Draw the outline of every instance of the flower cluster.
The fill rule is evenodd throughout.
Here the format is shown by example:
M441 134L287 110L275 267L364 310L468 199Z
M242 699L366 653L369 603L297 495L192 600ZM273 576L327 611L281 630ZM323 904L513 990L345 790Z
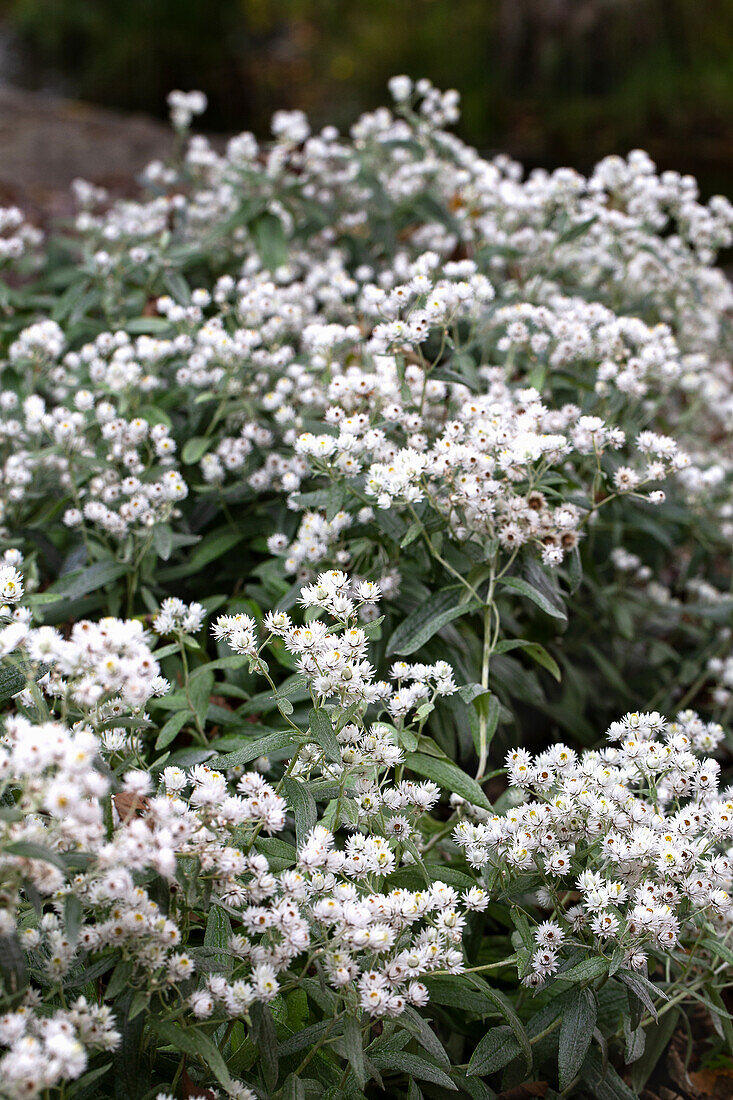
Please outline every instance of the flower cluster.
M585 943L598 951L618 947L631 968L646 970L649 951L669 951L704 927L727 928L733 919L731 843L733 836L733 801L729 790L719 791L719 764L709 757L724 735L719 725L702 721L693 711L684 711L671 723L656 712L628 714L608 730L611 747L579 754L561 743L533 757L524 750L513 750L506 761L509 781L521 797L513 809L474 823L463 819L453 833L472 866L486 869L491 887L511 888L512 881L531 874L538 880L540 906L553 912L553 920L536 928L536 949L524 982L536 987L558 972L562 963L561 944Z
M46 1017L33 1012L33 999L0 1017L0 1044L7 1048L0 1058L4 1093L12 1100L41 1095L45 1091L81 1076L87 1067L90 1052L115 1050L122 1039L115 1027L109 1008L88 1003L83 995L71 1003L68 1009L58 1010Z
M409 713L427 705L430 709L438 697L452 695L456 689L451 665L442 660L433 665L397 663L390 670L390 681L375 679L375 670L367 658L367 631L359 622L360 615L378 603L382 596L380 585L372 581L352 579L340 569L318 574L316 582L302 587L299 601L305 609L325 610L333 620L331 627L319 618L311 618L302 626L294 625L287 612L269 612L263 619L266 641L260 646L255 619L244 613L220 616L212 629L216 639L224 639L235 652L248 655L261 666L260 651L274 639L281 638L287 650L297 656L297 669L309 686L315 705L320 707L332 701L345 710L359 704L358 716L363 717L364 709L373 704L384 705L390 719L402 728ZM308 771L316 763L330 774L340 774L344 766L349 770L375 763L392 767L402 760L402 752L392 738L394 727L384 723L375 723L367 730L360 723L346 722L337 731L341 763L328 762L324 750L313 747L302 750L297 771Z

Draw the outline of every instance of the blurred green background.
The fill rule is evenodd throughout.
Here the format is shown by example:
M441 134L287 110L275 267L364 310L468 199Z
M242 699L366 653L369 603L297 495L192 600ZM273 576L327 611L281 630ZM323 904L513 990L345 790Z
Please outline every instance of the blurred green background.
M733 0L345 0L1 0L2 65L9 80L26 87L43 88L104 105L163 115L167 90L173 87L204 89L211 102L204 126L221 132L248 128L265 135L273 109L301 106L316 122L347 126L360 111L384 103L386 78L400 72L431 78L439 87L458 87L464 100L460 134L487 153L504 149L531 166L570 164L586 170L600 155L646 147L660 165L697 173L705 193L733 191Z

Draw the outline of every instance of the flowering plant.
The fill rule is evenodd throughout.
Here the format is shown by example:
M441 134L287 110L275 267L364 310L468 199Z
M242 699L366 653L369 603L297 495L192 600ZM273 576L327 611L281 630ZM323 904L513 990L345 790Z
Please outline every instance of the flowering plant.
M712 1058L733 1057L729 989L733 791L725 772L733 683L730 576L733 374L725 353L733 295L714 257L733 240L733 208L721 197L702 204L693 179L656 171L644 153L606 158L587 179L569 170L529 175L502 156L488 162L451 134L458 96L400 76L389 85L395 106L360 118L346 137L327 127L316 136L302 112L277 112L269 145L242 133L220 153L189 129L206 104L202 93L171 93L180 159L148 166L140 199L119 201L77 180L74 231L45 242L17 211L4 212L0 418L0 702L3 706L0 745L0 1096L152 1100L171 1096L368 1097L381 1087L414 1100L453 1089L480 1098L538 1079L551 1095L633 1097L658 1072L674 1030L700 1005L711 1022Z

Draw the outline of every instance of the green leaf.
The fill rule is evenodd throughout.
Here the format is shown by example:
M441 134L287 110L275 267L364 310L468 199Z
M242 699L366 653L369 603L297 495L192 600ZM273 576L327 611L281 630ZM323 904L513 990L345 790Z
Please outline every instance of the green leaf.
M521 1053L521 1048L515 1037L511 1028L507 1025L500 1025L489 1030L478 1043L472 1055L468 1065L467 1074L471 1076L486 1075L496 1072L501 1069Z
M446 975L431 976L427 975L424 980L429 989L431 1002L457 1008L464 1012L475 1013L482 1016L497 1014L493 1001L485 994L480 986L469 986L464 976Z
M162 727L156 740L154 749L159 750L165 748L173 741L182 728L190 719L190 712L188 710L177 712L168 719Z
M189 693L192 707L200 723L204 724L211 694L214 687L215 678L214 673L207 669L205 669L190 678Z
M609 961L599 956L592 956L582 960L568 969L560 972L555 976L558 981L575 983L591 981L607 974L609 967Z
M568 574L570 591L573 595L579 588L583 578L583 571L582 560L577 546L571 550L568 560Z
M228 1090L232 1083L230 1075L221 1053L212 1039L202 1031L194 1028L184 1028L172 1021L159 1020L151 1023L154 1029L163 1042L181 1053L197 1058L209 1068L223 1087Z
M256 849L267 857L271 872L278 872L292 866L296 861L296 850L293 845L274 837L265 837L259 836L255 843Z
M629 988L648 1010L655 1021L659 1018L653 999L653 995L657 995L666 1000L667 995L642 975L626 970L619 970L617 977Z
M383 615L363 625L362 629L366 638L372 640L379 640L382 634L381 625L384 620L385 616Z
M566 613L549 600L546 595L520 577L506 577L500 579L497 583L504 587L515 591L531 600L547 614L560 620L567 621Z
M304 1085L300 1078L293 1073L288 1076L284 1082L282 1095L284 1100L306 1100L306 1094Z
M278 1051L280 1059L290 1058L315 1043L327 1031L331 1031L331 1020L322 1020L285 1039L279 1044Z
M521 1051L524 1056L528 1074L531 1070L533 1062L532 1048L525 1027L507 997L502 993L492 988L483 981L480 986L485 995L494 1005L511 1029Z
M153 544L158 555L163 561L168 561L171 555L173 547L173 531L169 525L157 523L153 530Z
M355 1079L360 1089L364 1089L367 1079L367 1075L364 1060L364 1055L360 1025L358 1020L352 1016L347 1016L344 1022L343 1039L344 1054L348 1061Z
M419 649L439 631L454 620L477 610L483 605L478 601L472 599L461 605L458 590L454 587L437 593L408 615L399 625L390 638L387 648L387 654L409 655Z
M556 247L573 241L585 235L598 219L598 215L593 215L592 217L572 225L561 234L557 240Z
M168 333L171 328L171 324L166 317L151 317L144 316L133 318L125 323L125 331L131 335L140 335L144 334L157 335Z
M316 803L309 789L306 784L290 777L284 777L281 782L283 793L289 806L293 811L295 819L296 836L298 845L302 845L305 841L308 834L317 822L318 814Z
M523 978L531 968L531 958L536 946L529 922L524 912L517 906L512 906L510 916L516 930L511 937L511 941L518 956L518 965L519 977Z
M135 993L132 998L128 1014L128 1019L132 1020L141 1013L147 1009L150 1001L150 993L141 989Z
M32 661L22 660L17 664L6 664L0 668L0 703L4 702L26 688L30 679L32 681L40 679L53 665L46 663L37 666Z
M595 1100L638 1100L638 1096L631 1091L610 1063L604 1067L603 1060L596 1048L591 1048L586 1059L584 1073L584 1080L592 1090Z
M717 941L711 937L702 940L700 945L733 967L733 951L722 941Z
M80 899L74 893L68 893L64 899L64 923L67 937L74 945L77 941L82 921L82 907Z
M210 908L204 935L204 947L211 949L217 962L223 965L225 973L231 973L233 963L229 947L229 943L232 933L231 921L227 913L219 905L213 904Z
M517 648L520 648L539 664L550 672L559 683L561 679L561 671L557 663L541 644L521 639L508 639L498 643L494 650L498 655Z
M623 1025L625 1044L624 1061L627 1066L637 1061L643 1056L646 1038L644 1029L639 1025L633 1026L632 1021L629 1016L624 1016L623 1021Z
M451 1069L451 1062L448 1055L429 1022L425 1019L412 1006L407 1006L400 1018L400 1023L433 1058L447 1070Z
M327 758L332 761L341 762L340 748L334 732L331 720L324 708L316 708L311 711L309 719L309 728L312 738L323 750Z
M705 991L708 995L709 1001L699 995L699 999L710 1008L713 1025L718 1034L724 1039L728 1050L733 1050L733 1026L731 1014L727 1010L718 989L710 986L705 987Z
M65 873L69 869L61 854L33 841L19 840L6 844L3 849L4 853L24 858L43 861L53 865Z
M89 1087L107 1074L112 1066L112 1061L89 1071L79 1078L69 1083L65 1083L65 1095L70 1100L84 1095ZM95 1095L99 1096L103 1094L97 1091Z
M269 212L264 212L255 218L249 225L249 229L255 242L255 246L264 266L272 271L288 262L288 247L282 223L279 217Z
M162 276L165 286L169 293L178 304L187 305L191 302L191 290L185 278L179 271L169 269L164 271Z
M26 988L29 983L26 956L16 933L5 935L0 935L0 972L6 992L11 994L15 994Z
M454 764L419 752L407 754L405 758L405 766L414 772L438 784L442 789L455 793L475 805L487 810L491 810L491 805L479 784Z
M632 1089L638 1096L643 1090L645 1085L668 1046L679 1020L680 1012L676 1008L664 1015L657 1025L652 1024L645 1029L646 1039L644 1053L633 1065L631 1076Z
M245 537L245 533L227 528L211 534L204 538L192 555L186 569L186 575L194 575L197 571L226 554Z
M279 1074L279 1060L280 1056L274 1023L270 1007L264 1004L256 1004L251 1013L253 1022L252 1037L258 1048L265 1083L270 1093L275 1087Z
M477 682L474 682L463 685L458 688L458 694L465 704L469 704L473 702L478 698L482 696L491 694L490 689Z
M213 440L210 437L204 436L189 438L184 445L181 453L181 457L184 464L189 465L194 465L198 463L212 444Z
M116 965L111 975L105 991L105 997L109 1000L113 1000L127 989L133 970L133 963L129 960L120 960Z
M423 530L423 526L421 522L413 522L400 542L400 547L405 548L418 538Z
M95 563L81 570L75 571L60 578L46 589L44 596L53 595L58 600L74 600L93 592L120 578L127 572L128 566L114 561L109 560Z
M567 1088L580 1071L591 1044L597 1017L597 1001L594 993L588 989L574 990L569 1001L562 1014L559 1039L558 1056L559 1086L561 1091Z
M143 1057L143 1034L145 1023L142 1013L133 1020L128 1017L133 998L133 991L127 987L122 992L115 1006L115 1019L117 1030L121 1031L122 1041L116 1048L113 1060L113 1094L116 1100L125 1100L133 1096L139 1097L146 1092L150 1084L150 1072L148 1059Z
M399 1050L374 1053L369 1055L370 1059L379 1069L408 1074L419 1079L428 1081L445 1089L457 1092L457 1085L444 1071L422 1057Z
M243 747L225 755L216 756L207 761L208 766L220 770L226 770L249 762L261 756L266 756L287 747L297 748L298 743L295 732L290 730L277 731L264 737L250 742Z

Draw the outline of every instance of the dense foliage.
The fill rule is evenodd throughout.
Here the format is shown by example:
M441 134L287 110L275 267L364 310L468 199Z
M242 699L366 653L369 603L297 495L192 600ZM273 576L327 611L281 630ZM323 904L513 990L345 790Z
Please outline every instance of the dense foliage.
M505 157L488 162L450 134L459 96L398 76L389 85L396 106L361 117L346 138L330 127L315 135L301 112L277 112L270 145L241 133L221 155L187 129L206 104L201 92L170 95L181 159L148 167L140 200L111 203L99 188L77 181L78 216L45 242L15 209L2 211L2 371L0 454L3 734L0 746L1 1095L9 1097L319 1097L494 1095L524 1081L543 1081L544 1094L622 1099L640 1094L676 1028L700 1005L711 1021L706 1059L733 1057L730 1002L733 791L725 777L733 683L730 577L733 375L726 353L733 294L714 257L733 238L733 208L722 197L700 204L694 179L657 171L644 152L603 160L588 180L570 169L529 175Z

